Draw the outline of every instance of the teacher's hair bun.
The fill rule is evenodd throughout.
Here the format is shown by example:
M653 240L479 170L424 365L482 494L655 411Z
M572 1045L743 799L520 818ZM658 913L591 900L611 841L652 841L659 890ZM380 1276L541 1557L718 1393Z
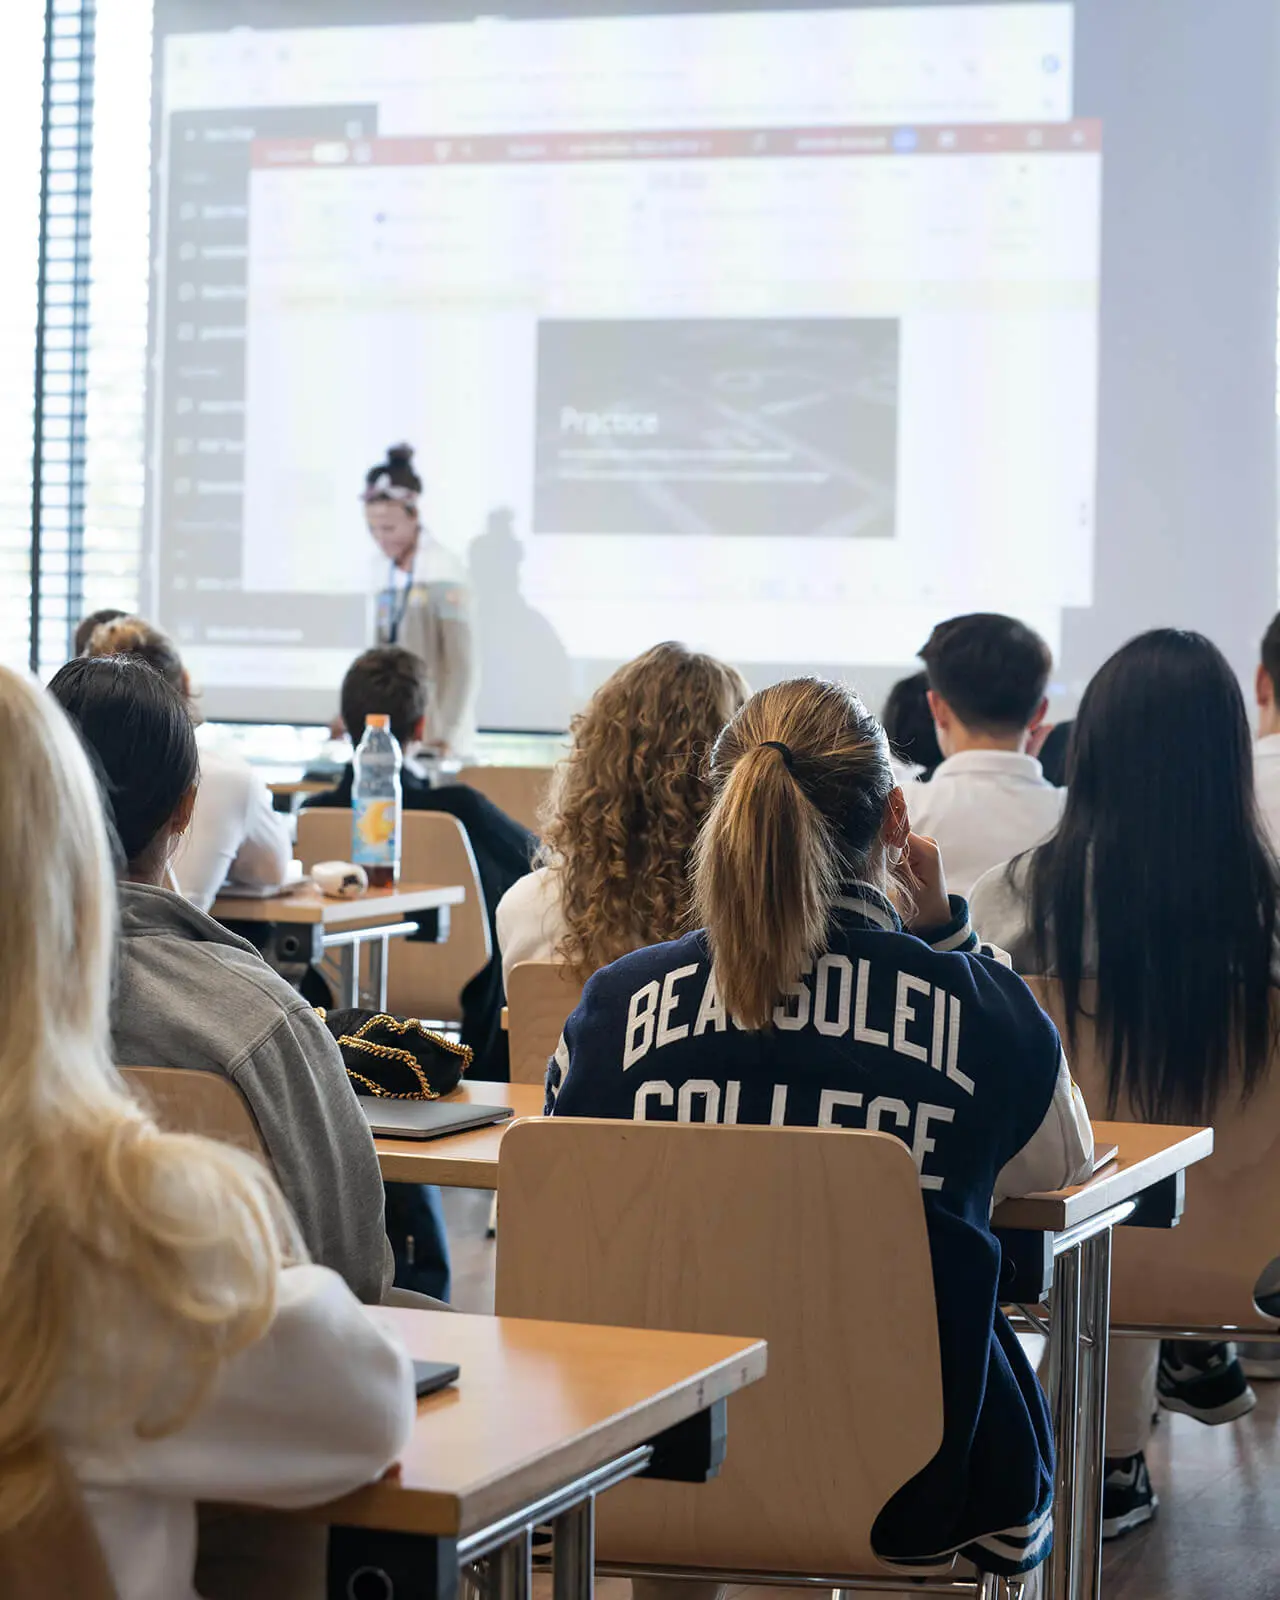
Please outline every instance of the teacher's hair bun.
M389 447L387 454L387 463L393 467L410 467L415 452L411 445L403 442Z

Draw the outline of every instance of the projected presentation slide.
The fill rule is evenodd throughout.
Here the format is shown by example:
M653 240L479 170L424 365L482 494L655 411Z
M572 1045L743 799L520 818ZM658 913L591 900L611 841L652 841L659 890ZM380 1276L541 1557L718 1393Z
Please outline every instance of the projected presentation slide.
M744 663L906 663L942 611L1013 609L1056 639L1062 609L1091 601L1102 130L1071 117L1071 6L998 4L321 28L169 36L162 51L159 373L151 549L157 608L201 676L212 715L328 716L344 666L370 640L372 596L383 580L357 499L365 471L394 439L415 444L428 527L471 568L481 622L484 723L556 727L613 664L669 636ZM514 599L557 644L540 706L537 664L510 660Z
M893 320L816 318L787 320L678 318L664 321L543 321L537 329L537 456L533 527L534 534L596 534L773 535L780 526L792 537L892 536L896 456L898 326Z

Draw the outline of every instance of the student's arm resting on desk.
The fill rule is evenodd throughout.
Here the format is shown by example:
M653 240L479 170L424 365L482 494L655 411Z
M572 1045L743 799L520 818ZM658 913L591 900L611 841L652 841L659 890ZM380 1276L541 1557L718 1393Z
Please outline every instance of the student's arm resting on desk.
M1031 1194L1053 1191L1086 1181L1092 1174L1094 1135L1083 1097L1071 1077L1065 1055L1059 1049L1059 1068L1050 1104L1035 1134L1002 1169L995 1184L994 1201Z
M389 1286L394 1264L385 1231L385 1195L371 1131L352 1090L338 1047L315 1012L296 996L297 1004L282 1014L268 1036L257 1041L226 1069L251 1104L279 1184L291 1206L313 1259L339 1272L356 1295L368 1303L378 1303Z
M275 1321L261 1341L225 1363L208 1404L179 1432L157 1439L131 1438L126 1451L71 1450L74 1466L81 1479L100 1487L126 1487L179 1498L246 1503L285 1509L321 1504L377 1479L402 1456L412 1432L416 1408L412 1363L403 1348L377 1325L334 1273L310 1264L283 1271Z

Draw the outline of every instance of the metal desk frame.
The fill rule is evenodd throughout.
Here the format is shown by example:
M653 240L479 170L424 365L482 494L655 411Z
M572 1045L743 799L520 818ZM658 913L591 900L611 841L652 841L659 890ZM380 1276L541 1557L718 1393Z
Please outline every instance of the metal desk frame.
M534 1528L549 1522L553 1530L554 1600L593 1600L595 1576L595 1501L600 1492L638 1475L684 1482L704 1482L717 1474L725 1456L727 1401L722 1399L644 1444L633 1448L459 1539L336 1526L330 1530L327 1600L458 1600L460 1585L486 1600L530 1600L532 1581L532 1537Z

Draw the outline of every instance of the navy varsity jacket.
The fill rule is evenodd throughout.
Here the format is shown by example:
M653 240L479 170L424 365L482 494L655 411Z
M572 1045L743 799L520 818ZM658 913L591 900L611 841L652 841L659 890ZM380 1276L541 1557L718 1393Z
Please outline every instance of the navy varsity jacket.
M635 952L592 976L548 1071L548 1110L557 1115L880 1129L906 1142L920 1171L937 1300L945 1416L943 1444L934 1459L891 1499L872 1532L877 1552L888 1561L923 1562L960 1551L988 1572L1024 1572L1043 1561L1052 1541L1053 1447L1049 1414L1039 1385L999 1307L1000 1249L988 1225L993 1196L1055 1188L1088 1175L1093 1137L1053 1027L1019 977L978 949L963 899L952 897L953 923L924 940L904 931L891 903L868 885L850 885L838 903L828 949L788 990L769 1029L751 1032L737 1028L719 1000L704 933Z

